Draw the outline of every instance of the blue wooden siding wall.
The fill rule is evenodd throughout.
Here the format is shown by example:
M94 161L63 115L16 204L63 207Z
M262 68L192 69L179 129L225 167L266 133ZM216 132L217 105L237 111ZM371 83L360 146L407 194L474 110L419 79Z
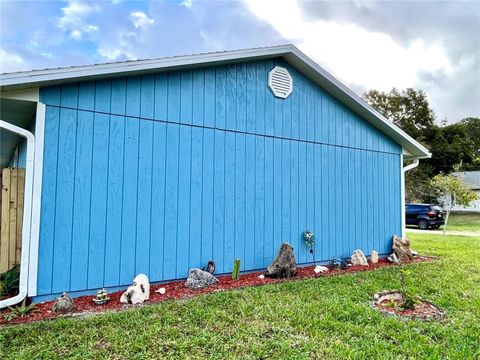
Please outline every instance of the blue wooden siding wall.
M327 260L334 256L348 257L353 250L388 252L392 235L401 232L400 197L400 147L342 105L280 59L55 86L41 89L41 101L47 104L38 284L38 295L75 291L128 284L137 273L146 273L153 282L186 277L189 268L202 266L212 258L216 263L218 273L231 272L234 258L241 258L243 271L264 268L274 257L282 241L293 244L299 264L312 262L302 239L302 231L309 229L316 233L316 259ZM267 87L267 73L277 64L288 67L294 79L294 91L287 100L275 99Z

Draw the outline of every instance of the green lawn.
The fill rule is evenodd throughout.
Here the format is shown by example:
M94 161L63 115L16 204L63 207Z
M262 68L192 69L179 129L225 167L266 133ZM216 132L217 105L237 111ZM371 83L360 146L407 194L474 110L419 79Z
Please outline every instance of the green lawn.
M440 261L410 265L418 294L438 304L446 313L446 319L441 322L404 321L386 317L370 309L369 302L376 291L399 287L398 269L388 268L370 272L292 282L205 295L184 301L171 301L118 313L112 313L84 319L64 319L0 329L0 351L2 359L60 358L97 359L195 358L288 359L317 358L436 358L480 359L480 238L423 234L411 234L414 248L423 253L440 256Z
M464 213L466 214L458 213L454 213L449 216L448 230L465 231L476 231L480 232L480 213Z

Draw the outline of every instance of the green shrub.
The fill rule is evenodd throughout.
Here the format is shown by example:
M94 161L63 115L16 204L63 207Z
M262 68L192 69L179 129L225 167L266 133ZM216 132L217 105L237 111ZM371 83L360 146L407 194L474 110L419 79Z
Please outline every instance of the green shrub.
M0 296L3 296L17 292L18 292L19 288L20 269L20 265L17 264L5 273L0 274Z

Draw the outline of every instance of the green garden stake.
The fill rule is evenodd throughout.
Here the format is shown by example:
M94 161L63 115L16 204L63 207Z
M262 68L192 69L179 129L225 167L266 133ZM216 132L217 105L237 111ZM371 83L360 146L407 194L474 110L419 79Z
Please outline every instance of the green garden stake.
M239 276L240 264L240 259L235 259L232 273L232 279L234 280L238 280Z

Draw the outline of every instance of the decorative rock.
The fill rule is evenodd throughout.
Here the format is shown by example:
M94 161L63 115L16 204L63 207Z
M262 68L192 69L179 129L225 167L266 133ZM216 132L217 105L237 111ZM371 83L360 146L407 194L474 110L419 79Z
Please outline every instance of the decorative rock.
M316 274L326 272L329 270L327 267L318 265L314 268L314 271Z
M214 276L208 272L204 271L200 269L191 269L188 277L185 283L185 286L193 290L201 289L209 286L218 284L218 279Z
M371 253L370 259L373 264L379 263L378 262L378 252L373 250Z
M368 262L366 257L363 252L359 249L358 249L354 251L351 257L351 261L352 265L368 266Z
M341 268L341 260L334 257L330 260L329 265L332 270L337 270L335 269Z
M162 287L157 290L156 291L156 292L162 294L160 295L164 295L166 293L166 289L163 287Z
M260 274L258 277L258 278L263 280L265 277L263 274Z
M269 265L266 271L265 275L270 277L287 278L295 276L297 271L295 257L292 246L287 243L282 243L277 256L273 262Z
M395 253L393 253L387 257L387 261L391 263L395 263L398 264L399 262L399 261Z
M410 242L407 238L403 238L403 239L399 237L394 235L393 238L393 244L392 248L397 257L400 261L410 260L414 259L413 258L412 252L410 246Z
M385 291L378 293L374 294L374 299L376 304L380 304L385 301L395 300L402 301L403 299L401 292L394 290L390 290L392 291Z
M134 304L140 304L149 299L150 290L150 286L148 278L145 274L138 274L133 280L133 284L127 288L126 292L121 295L120 301L121 303Z
M52 308L52 311L57 312L67 313L73 310L75 306L73 299L65 292L58 298L57 298Z

